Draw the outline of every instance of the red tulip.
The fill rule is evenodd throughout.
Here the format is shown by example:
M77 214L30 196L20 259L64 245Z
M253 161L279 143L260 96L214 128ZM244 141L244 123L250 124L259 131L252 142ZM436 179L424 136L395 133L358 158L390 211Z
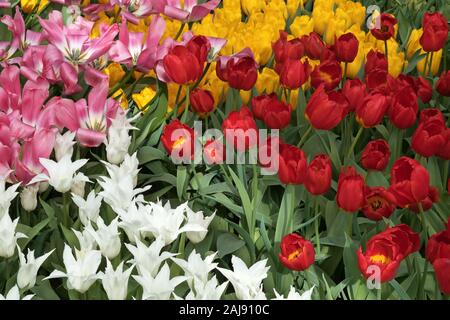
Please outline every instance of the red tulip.
M279 255L279 259L282 264L286 267L292 270L301 271L305 270L311 266L314 262L315 258L315 253L314 248L311 242L307 240L295 233L293 233L288 235L284 236L280 244L281 251Z
M442 14L438 12L430 13L426 12L423 17L423 33L419 40L420 43L424 51L429 52L433 52L438 51L444 47L448 37L448 23L446 18Z
M427 103L431 100L432 96L432 87L430 83L425 79L423 77L419 76L415 81L415 86L417 94L420 98L423 103Z
M444 125L438 120L430 120L425 122L421 122L414 133L412 137L412 142L411 146L414 151L425 157L429 157L434 155L438 152L445 146L446 140L444 134L446 129Z
M315 129L324 130L330 130L337 126L348 113L349 111L349 105L344 95L340 92L331 91L331 92L326 93L323 84L312 94L305 110L305 116L307 119Z
M278 99L275 93L273 93L269 95L264 94L254 97L253 97L251 102L253 115L258 119L263 120L266 107L271 101L276 100Z
M257 80L258 74L258 66L254 58L252 51L248 48L247 48L232 56L227 57L222 55L218 60L216 66L216 72L218 77L223 81L228 82L231 88L248 91L253 88Z
M186 125L181 123L179 120L173 120L168 124L164 127L163 132L161 136L161 141L168 154L170 154L173 159L180 160L184 160L193 159L194 153L194 130Z
M361 163L363 167L367 170L372 170L383 171L387 166L389 162L390 156L391 154L389 145L383 138L378 140L374 140L369 142L364 149L362 153L361 159Z
M280 38L276 42L272 44L276 65L275 69L279 74L281 71L284 63L288 60L299 60L304 54L305 50L303 42L297 38L287 41L288 33L284 31L280 31Z
M426 252L426 257L429 262L433 264L436 259L442 258L446 258L450 259L450 218L449 218L446 230L437 233L431 236L427 243Z
M339 207L346 211L351 213L360 210L364 205L365 200L364 179L361 175L357 173L353 167L347 167L342 170L339 176L337 193L336 197L336 201Z
M322 57L323 52L326 50L326 46L321 38L317 33L313 32L308 36L303 36L301 39L305 47L305 50L308 57L313 60L320 60Z
M436 155L441 158L446 160L450 160L450 128L446 128L442 135L444 137L444 141L445 141L443 146L441 149L437 151Z
M418 250L420 243L419 236L412 231L407 225L399 225L373 236L367 243L365 253L362 252L362 247L360 247L357 253L358 257L358 264L361 272L366 279L375 276L378 269L380 278L378 280L382 283L387 282L395 278L399 266L403 259L413 252Z
M280 181L284 184L294 184L296 185L303 184L305 179L306 174L307 162L304 152L300 149L295 146L286 144L280 145L279 164L279 171L278 173Z
M288 126L290 122L291 118L291 112L292 108L290 104L287 104L277 99L270 101L266 106L264 115L263 120L267 127L271 129L282 129Z
M264 169L271 173L275 174L279 169L279 160L280 148L284 143L278 136L274 136L270 135L266 140L261 143L258 149L258 164Z
M183 46L179 45L171 49L167 55L163 59L163 66L169 78L175 83L182 85L188 84L197 81L202 76L203 70L204 62L199 61L196 55L187 48Z
M211 49L211 45L207 37L203 36L194 36L186 45L187 48L197 57L198 61L202 64L206 62L208 57L209 52Z
M214 99L212 93L208 90L204 90L199 88L195 88L192 92L189 97L190 101L190 104L194 112L201 114L206 114L214 110Z
M257 144L258 137L258 133L256 124L251 112L245 105L238 111L232 111L224 121L222 125L222 129L226 138L227 143L234 146L238 150L243 152L251 148Z
M363 206L362 210L363 214L369 219L375 221L379 221L385 218L389 218L396 208L395 199L387 190L382 187L366 187L365 194L366 195L364 208Z
M308 80L310 73L310 66L308 61L302 62L299 60L288 60L285 61L281 70L280 77L280 84L285 87L292 90L300 88Z
M448 258L444 258L442 259L438 259L433 263L433 267L435 271L436 276L440 289L444 294L449 295L450 295L450 259Z
M374 28L370 30L372 34L376 39L385 41L395 36L395 31L394 27L397 23L397 20L391 15L386 13L382 13L380 17L379 25L376 25L375 28Z
M349 63L353 62L356 57L358 52L359 42L352 32L341 35L335 42L334 47L336 56L339 61Z
M443 71L440 76L440 77L436 83L435 87L437 92L443 96L450 96L450 70L448 71Z
M386 95L389 93L388 90L387 84L388 76L388 71L380 68L374 68L370 73L366 74L365 78L366 86L369 92L371 93L373 92L382 93Z
M406 86L394 93L394 94L387 112L390 120L394 126L400 129L405 129L411 127L416 121L418 111L419 107L417 101L417 96L414 91L410 86Z
M387 71L388 69L388 62L386 57L385 54L375 50L370 50L366 57L365 72L366 75L376 69L379 69Z
M322 84L324 84L326 90L331 90L338 86L341 80L342 76L342 69L340 63L335 60L327 60L323 62L316 66L311 74L311 84L314 88L318 88Z
M225 157L225 148L222 142L218 140L208 140L205 144L203 148L203 156L206 163L210 165L215 164L220 164L224 163Z
M343 95L344 95L349 103L349 109L352 111L356 110L356 109L362 102L366 95L366 86L361 80L357 79L350 79L345 81L342 91Z
M425 108L427 109L423 109L420 114L420 119L419 121L420 123L425 122L432 120L437 120L441 122L443 126L444 124L445 126L445 119L442 113L439 109L435 108Z
M329 189L331 185L332 175L332 169L331 162L328 156L323 154L315 156L307 168L306 173L305 186L309 193L316 195L320 195L326 193Z
M373 127L379 124L382 120L384 116L389 105L389 98L383 94L377 93L373 93L368 95L367 95L363 101L356 110L356 119L363 127L368 128Z
M406 208L423 200L429 195L430 187L429 181L430 181L428 172L420 163L413 159L404 156L396 160L391 170L391 183L389 190L395 197L397 205L403 208Z

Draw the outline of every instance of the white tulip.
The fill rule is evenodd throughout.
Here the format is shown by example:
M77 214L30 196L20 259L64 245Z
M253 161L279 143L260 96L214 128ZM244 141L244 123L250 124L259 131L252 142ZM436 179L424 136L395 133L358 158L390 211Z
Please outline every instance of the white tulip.
M61 160L64 156L68 156L71 158L73 154L73 146L75 143L74 139L76 134L76 132L67 131L67 132L62 135L58 132L56 135L55 143L54 147L55 153L55 157L57 161Z
M209 225L214 218L215 214L205 218L202 211L196 212L192 211L189 207L186 207L187 221L188 225L197 225L207 230L205 231L196 231L198 232L192 231L186 232L186 236L191 242L195 244L203 241L207 234Z
M103 288L104 288L109 300L125 300L127 296L128 292L128 284L129 278L134 267L135 266L131 266L128 270L123 271L123 261L118 266L115 271L111 263L107 258L106 263L105 273L101 272L98 275L102 282Z
M151 206L145 206L140 203L136 203L136 201L132 201L132 202L127 210L125 210L118 208L117 213L120 219L119 227L124 230L128 238L131 243L135 244L136 239L141 239L141 236L146 233L141 230L146 225L147 221L147 217L151 212Z
M67 192L71 189L74 178L75 172L85 165L89 161L86 159L81 159L74 162L71 161L70 157L66 155L60 161L56 162L50 159L40 158L40 163L44 166L48 173L48 175L41 173L34 177L29 184L33 184L37 182L48 181L51 186L57 191L63 193Z
M80 172L75 175L72 181L72 184L70 190L73 194L75 194L83 198L85 194L85 186L87 182L90 182L89 178L82 173Z
M31 300L34 296L34 294L23 297L23 299L20 299L20 294L19 289L17 285L16 285L12 287L4 297L1 293L0 296L0 301L3 300Z
M200 254L195 252L195 248L190 254L187 261L182 259L176 258L172 258L173 261L182 268L186 276L190 277L188 283L191 289L193 288L193 283L198 282L204 285L208 282L208 278L209 272L215 269L218 264L212 262L215 258L217 253L214 253L208 256L203 260Z
M26 238L26 235L15 231L18 223L19 218L16 218L13 222L9 215L10 214L5 214L0 219L0 257L8 258L13 256L17 243L17 239L22 238Z
M134 120L138 118L141 114L138 114L134 117L130 119L127 118L127 114L124 112L120 113L118 112L115 118L112 122L108 130L108 134L106 144L107 161L113 164L120 164L125 158L128 154L128 150L131 143L131 136L129 135L129 131L138 128L132 127L130 123Z
M101 252L96 250L86 251L79 251L75 249L76 255L76 259L73 255L72 250L66 243L63 253L63 260L66 271L65 273L58 270L53 271L46 279L59 278L67 278L67 285L69 289L73 289L81 293L85 293L98 278L97 274L97 270L101 262Z
M219 286L216 276L214 276L205 283L195 282L194 288L186 295L186 300L220 300L228 284L228 280Z
M126 247L134 257L127 263L131 263L135 265L140 275L147 273L154 277L157 273L161 263L167 259L176 255L167 251L160 252L164 246L164 241L160 238L156 238L151 245L147 247L140 240L136 239L136 246L125 244Z
M29 250L26 257L20 250L18 247L20 265L17 277L17 283L20 289L24 288L29 289L35 286L38 271L41 266L44 262L52 253L56 249L54 249L47 253L35 259L34 252Z
M20 194L21 205L25 211L30 212L36 209L37 205L37 194L39 190L39 184L34 184L36 185L32 185L24 187Z
M302 294L299 294L296 290L294 286L291 286L290 290L287 297L285 299L283 295L280 295L274 288L274 291L276 298L272 299L273 300L311 300L312 293L314 288L314 286Z
M175 288L181 283L188 278L184 276L178 276L170 279L170 270L167 264L164 264L159 273L153 278L149 273L145 272L139 276L133 276L134 279L142 286L143 290L143 294L142 299L147 300L169 300Z
M96 250L97 248L97 243L95 239L87 229L85 229L81 232L74 229L72 229L78 240L80 245L80 251L87 251Z
M233 271L222 268L217 268L231 283L234 287L237 298L243 300L257 300L266 298L262 288L262 282L267 276L267 272L270 267L266 267L267 259L257 262L249 268L246 265L239 257L233 255L232 260Z
M72 194L72 199L74 203L78 206L80 219L83 225L86 226L90 224L90 221L96 221L99 216L101 204L102 204L102 196L96 196L95 192L93 189L87 196L86 200L76 194Z
M17 196L18 192L16 192L16 191L20 185L20 183L11 186L7 188L6 187L6 183L4 179L0 178L0 219L3 215L8 214L11 203L12 200Z
M108 227L100 216L96 222L98 230L94 230L90 224L86 229L96 241L99 247L102 254L107 258L111 260L117 256L120 252L121 246L120 234L118 231L118 217L111 222Z

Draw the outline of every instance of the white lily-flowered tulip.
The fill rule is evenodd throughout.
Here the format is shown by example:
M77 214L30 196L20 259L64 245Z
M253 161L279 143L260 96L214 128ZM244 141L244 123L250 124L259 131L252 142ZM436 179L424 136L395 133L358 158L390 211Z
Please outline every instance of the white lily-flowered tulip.
M85 229L81 232L77 230L73 229L72 230L79 241L80 247L80 251L87 251L96 250L97 248L97 243L95 239L88 230Z
M147 216L147 224L143 229L143 231L147 231L153 234L154 237L162 237L166 245L171 243L182 233L192 231L196 232L207 231L204 227L196 224L186 224L182 226L186 218L184 213L187 206L187 202L172 210L169 201L163 206L161 202L150 204L152 209L151 214Z
M208 278L209 272L215 269L218 264L213 262L215 258L217 253L210 254L203 260L200 254L195 252L195 248L190 254L187 260L176 258L172 258L173 261L182 268L186 276L190 277L188 283L191 289L193 288L193 283L198 282L204 285L208 282Z
M89 225L91 221L95 222L98 219L103 198L99 194L97 197L93 189L87 196L86 200L76 194L72 194L72 200L77 206L79 210L79 216L82 223L85 226Z
M85 187L86 183L91 182L87 176L80 172L74 176L70 190L72 194L75 194L83 198L85 194Z
M28 212L30 212L36 209L37 205L37 194L39 190L39 184L34 184L36 185L32 185L24 187L20 194L21 205L24 210Z
M205 231L190 231L186 232L186 236L191 242L195 244L203 241L206 236L208 232L208 228L212 220L214 219L215 213L208 217L204 217L203 213L202 211L196 212L192 211L189 207L186 208L187 222L190 225L197 225L207 230Z
M191 290L186 296L185 300L220 300L228 284L228 280L219 286L216 276L214 276L205 283L195 282L195 286Z
M139 202L133 201L130 206L127 210L118 209L117 213L120 219L119 227L125 231L129 240L133 244L135 244L136 239L141 239L142 235L146 233L142 229L147 223L147 217L151 212L151 206L146 206Z
M4 179L0 178L0 218L4 215L8 213L11 203L12 200L17 196L18 192L16 192L16 191L20 185L20 183L13 185L9 186L11 187L6 188L6 183Z
M48 173L48 175L42 173L37 175L31 180L29 184L33 184L37 182L48 181L51 186L57 191L63 193L67 192L71 189L75 173L88 162L88 159L82 159L72 162L69 156L65 155L60 161L56 162L50 159L40 158L40 163L44 166Z
M266 299L265 295L262 289L262 282L267 276L267 272L270 267L266 267L267 259L257 262L249 268L246 265L239 257L233 255L232 260L233 271L222 268L217 268L231 283L233 285L237 298L243 300L255 300Z
M22 238L26 238L26 235L16 231L17 223L18 225L19 218L16 218L13 222L9 215L10 214L5 214L0 219L0 257L8 258L13 256L17 243L17 239Z
M178 285L188 278L184 276L177 276L171 279L170 276L170 270L167 264L164 264L158 274L153 278L149 272L145 272L141 275L132 277L143 287L143 293L142 300L166 300L170 299L173 292Z
M125 300L127 296L128 292L128 284L130 276L134 266L131 266L128 270L123 271L123 260L114 271L114 269L110 261L107 258L106 262L107 264L104 273L100 271L98 275L102 282L102 285L106 292L109 300Z
M111 260L117 256L120 252L121 246L120 234L118 230L118 217L116 218L107 226L102 218L99 216L96 222L97 226L97 230L94 230L90 224L86 229L96 241L99 247L102 254L107 258Z
M102 162L105 166L108 172L109 177L114 181L118 183L125 177L131 177L133 181L133 188L135 188L137 184L137 177L140 170L138 167L139 166L139 162L137 158L137 152L132 155L126 155L123 161L120 166L116 165L103 161Z
M52 253L54 249L47 253L35 259L34 251L30 251L29 248L26 257L20 250L18 247L20 265L17 277L17 285L22 289L24 288L29 289L35 286L38 271L41 266L45 261Z
M34 296L34 294L26 296L21 299L19 289L17 285L14 285L5 295L4 297L1 293L0 296L0 301L3 300L31 300Z
M129 146L131 145L131 137L129 134L129 130L138 129L134 127L129 124L140 116L138 113L134 118L128 119L125 112L118 112L115 119L112 121L111 125L108 130L108 134L106 143L106 154L108 162L112 164L119 164L123 162L128 153Z
M311 300L312 293L314 288L314 286L308 290L301 294L297 292L294 286L291 286L290 290L287 297L286 298L282 295L281 295L274 289L275 296L277 297L272 300Z
M164 246L164 241L160 238L156 238L148 248L144 243L137 239L136 240L136 246L125 244L127 248L133 256L134 258L127 262L135 265L140 275L141 274L147 273L154 278L158 272L160 266L162 262L171 257L175 256L176 254L166 251L160 252Z
M76 132L67 131L67 132L61 135L59 132L56 135L55 143L54 147L55 153L55 157L57 161L61 160L64 156L68 156L72 157L73 153L73 146L76 142L74 141L76 133Z
M53 271L46 279L59 278L67 278L67 285L69 289L73 289L81 293L85 293L98 278L97 273L98 268L101 262L101 252L96 250L84 251L79 251L75 249L76 257L73 256L72 250L66 243L63 253L63 260L66 271L65 273L58 270Z

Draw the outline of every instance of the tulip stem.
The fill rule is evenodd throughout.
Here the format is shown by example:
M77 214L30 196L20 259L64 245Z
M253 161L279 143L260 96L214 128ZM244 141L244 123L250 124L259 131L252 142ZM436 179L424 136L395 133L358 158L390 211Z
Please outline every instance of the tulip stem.
M181 121L183 123L185 123L186 122L189 108L189 102L190 102L189 98L190 90L189 86L187 86L186 95L186 104L185 109L182 116Z
M176 119L178 115L179 101L178 103L182 88L182 85L179 85L179 87L176 96L174 107L172 119Z
M70 211L70 204L69 200L70 194L69 192L65 192L64 194L63 192L63 222L64 226L69 227Z
M363 132L364 129L361 125L360 127L355 138L354 139L347 153L346 158L346 159L350 158L351 155L354 150L355 147Z
M431 52L430 57L428 72L431 77L433 76L432 67L433 56L434 52Z
M184 28L186 24L187 23L182 23L174 39L175 40L177 40L180 36L181 35Z
M314 197L314 212L316 216L314 222L315 229L315 233L317 249L318 254L320 254L321 250L320 238L319 229L319 221L320 217L319 210L319 202L317 197Z
M313 129L311 125L310 125L306 132L303 135L297 146L299 147L297 148L301 148L306 141L306 140L309 136L312 131L312 129Z
M419 293L422 299L426 299L425 289L425 285L428 268L428 262L425 258L424 263L423 273L422 276L420 280L420 284L419 288L420 292Z
M420 219L422 223L423 231L423 238L426 239L427 239L427 235L428 233L427 229L427 225L425 216L423 207L421 201L420 203L419 201L418 206L420 213Z

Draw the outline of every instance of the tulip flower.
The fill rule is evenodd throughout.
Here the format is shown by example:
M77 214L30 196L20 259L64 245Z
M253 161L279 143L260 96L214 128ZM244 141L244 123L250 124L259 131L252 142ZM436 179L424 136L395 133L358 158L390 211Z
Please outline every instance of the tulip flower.
M99 272L98 275L99 279L101 279L103 287L107 294L109 300L126 300L128 293L128 284L131 273L133 271L134 265L124 271L123 266L124 262L122 261L117 267L115 271L110 261L107 258L105 272Z
M194 136L195 134L193 129L182 123L178 120L174 120L164 127L163 133L161 137L161 141L168 154L174 159L193 159L194 153Z
M366 75L370 73L375 69L388 70L388 62L386 56L382 53L378 51L371 49L373 50L370 50L366 57L365 72Z
M363 167L367 170L371 170L382 171L386 168L389 162L390 156L391 154L389 145L386 141L382 139L377 139L379 140L374 140L369 142L364 149L362 153L361 159L361 163Z
M165 22L163 18L157 15L152 21L148 31L146 39L144 41L144 33L138 32L129 32L127 25L127 20L122 21L121 27L120 27L119 40L113 44L109 52L112 61L127 65L130 68L136 66L138 71L147 72L155 67L158 58L158 54L160 50L158 45L165 29Z
M132 276L142 287L143 289L142 300L169 300L176 287L181 283L187 280L187 277L183 276L177 276L170 279L170 269L166 263L162 267L158 274L154 278L149 274L144 272L144 273L138 276Z
M336 198L337 205L345 211L349 213L355 212L359 210L364 206L365 202L365 189L364 178L359 174L356 171L353 167L347 167L342 170L339 176Z
M238 299L245 300L265 299L265 295L262 289L262 282L267 276L267 272L270 267L267 267L267 259L262 260L255 263L249 269L246 265L239 257L233 255L231 261L233 267L233 271L222 268L217 268L232 284Z
M185 46L178 45L171 49L161 62L164 69L165 75L163 76L161 72L162 68L158 68L158 78L166 82L171 82L184 85L198 81L202 75L205 61L199 61L195 55Z
M365 192L365 204L362 209L363 214L369 219L375 221L379 221L385 218L389 218L396 208L395 199L388 191L382 187L366 187Z
M290 123L291 117L291 106L279 100L275 94L268 95L270 96L264 95L252 98L252 111L256 118L263 120L267 127L273 129L281 129L286 127Z
M287 41L288 33L284 31L280 31L280 37L276 42L272 44L272 47L274 54L276 64L275 69L277 73L281 73L284 63L290 60L299 60L303 56L305 51L303 42L297 38Z
M257 80L258 74L258 65L255 60L253 53L249 48L246 48L241 51L231 56L220 56L217 61L216 68L217 77L223 81L228 82L231 88L248 91L252 89Z
M101 252L96 250L91 250L81 253L77 250L75 256L73 255L72 250L67 244L65 244L63 254L63 259L66 271L65 273L56 269L45 279L62 278L67 278L67 285L69 289L73 289L81 293L85 293L97 279L97 270L101 262Z
M361 80L357 79L350 79L346 80L342 89L342 93L345 97L347 100L349 104L349 110L351 111L355 111L357 107L361 104L366 95L366 86Z
M337 59L341 62L350 63L354 61L356 57L358 52L359 42L353 33L350 32L342 35L335 41L334 48Z
M419 41L424 51L429 52L434 52L438 51L444 47L447 41L448 35L448 23L446 18L440 12L436 12L432 13L426 12L423 17L422 25L423 27L423 33Z
M420 113L419 123L423 123L427 122L431 120L438 120L443 125L445 125L445 119L442 113L439 109L435 108L424 108L426 109L422 109L422 111Z
M315 67L311 74L311 85L316 89L322 84L324 85L326 90L331 90L338 86L341 80L342 76L342 69L340 64L335 60L326 60Z
M382 93L386 95L388 94L387 82L388 76L388 71L380 68L374 68L370 73L366 74L365 78L366 86L369 92L372 93Z
M444 138L444 142L445 140L443 147L435 154L439 157L446 160L450 160L450 128L446 128L446 129L442 134Z
M183 3L179 0L167 0L167 4L164 8L163 14L171 18L180 21L184 23L198 21L202 19L206 16L212 11L220 4L220 0L210 0L200 4L198 4L198 0L194 0L186 1L182 7L181 3Z
M434 203L439 202L440 198L440 195L438 190L436 187L430 186L429 191L427 195L424 199L417 203L411 204L408 208L412 211L416 213L420 213L420 210L427 211L431 209Z
M3 16L0 21L7 26L9 31L11 31L13 39L13 42L17 42L19 46L19 49L23 50L29 46L39 45L42 39L41 33L30 30L27 30L24 20L18 6L16 6L15 14L13 19L11 16L5 15Z
M377 21L375 27L370 30L372 34L376 39L385 41L395 36L395 31L394 27L397 23L397 19L393 16L387 13L382 13L380 17L379 16L380 21L379 22Z
M306 53L309 58L313 60L321 60L323 52L325 51L326 47L322 39L317 33L313 32L307 36L303 36L301 39L304 45Z
M315 257L315 253L314 248L311 242L305 239L296 233L293 233L288 235L284 236L280 244L281 251L279 255L279 259L282 264L286 267L292 270L301 271L305 270L311 266L314 262Z
M356 110L356 119L360 125L366 128L370 128L375 126L379 124L382 120L386 112L390 102L388 97L382 94L378 93L372 93L367 95L363 101Z
M207 231L187 231L186 236L189 240L191 242L195 244L200 242L204 240L208 232L208 228L215 216L215 212L210 216L205 217L202 211L196 212L192 211L188 206L186 208L187 225L199 226L205 229Z
M439 286L442 292L447 295L450 295L450 279L448 269L450 266L450 219L446 230L437 233L431 236L431 237L428 241L426 249L426 257L429 262L432 263Z
M19 219L18 217L13 221L8 213L5 213L0 219L0 257L9 258L13 256L17 244L17 240L21 238L27 238L24 234L16 231L17 226Z
M190 105L194 112L198 113L201 115L208 114L214 110L215 104L214 98L211 92L211 91L198 88L196 88L191 92L189 97L190 101Z
M84 226L88 226L91 222L89 221L96 222L99 216L100 209L103 198L100 196L96 196L95 191L96 190L92 190L87 196L86 200L76 194L72 194L72 198L73 202L77 205L78 209L79 215L80 220Z
M4 215L8 214L10 206L12 201L17 195L18 194L17 189L19 188L20 184L20 183L12 185L7 188L6 187L6 183L5 179L0 178L0 217L1 219Z
M435 273L440 289L444 294L449 295L450 295L450 275L448 271L450 267L450 259L448 258L441 258L443 259L438 259L433 263L433 267L435 271Z
M220 285L219 284L215 275L204 284L201 283L197 285L194 285L194 289L191 289L189 293L186 295L185 300L220 300L228 285L228 280Z
M22 299L20 297L20 293L19 289L17 285L14 285L5 295L4 297L1 293L0 296L0 301L2 300L31 300L35 295L33 294L24 296ZM0 3L0 8L2 7L2 3Z
M411 127L416 121L417 115L419 108L417 101L417 96L413 89L409 86L405 86L405 87L394 93L392 100L387 112L390 120L397 128L401 129L405 129Z
M258 133L256 124L251 112L247 107L243 106L239 111L234 111L229 114L227 118L223 121L222 125L222 129L225 135L226 140L228 144L233 146L239 151L243 152L253 147L257 144L258 138Z
M306 175L307 161L304 151L295 146L286 144L280 144L279 163L279 169L278 174L280 181L284 184L292 184L299 185L304 183Z
M414 133L412 137L411 146L414 151L425 157L429 157L434 155L438 153L445 146L446 142L446 138L444 135L446 128L444 124L439 120L433 120L433 119L425 122L421 122Z
M37 194L39 190L39 184L28 186L27 186L23 188L20 194L20 199L22 208L27 212L31 212L35 210L37 206Z
M327 192L331 186L332 174L332 167L330 158L326 155L320 154L315 156L308 166L306 172L305 186L308 192L314 195L319 195L323 194Z
M74 140L75 136L75 132L68 131L62 135L58 132L56 135L54 148L55 152L55 157L57 161L61 160L63 157L67 155L67 156L72 157L73 153L73 146L76 142Z
M95 240L98 245L103 256L110 260L114 259L115 257L119 255L121 247L120 233L118 231L118 216L107 226L102 218L98 217L96 221L97 229L98 230L94 230L92 226L88 225L86 229Z
M287 60L283 65L280 72L280 84L285 87L292 90L300 88L304 84L306 83L309 77L310 73L310 66L307 60L303 62L299 60Z
M440 76L437 82L436 83L435 88L438 93L443 96L450 96L450 71L443 71Z
M17 284L19 288L24 289L29 289L35 287L36 279L38 271L41 266L49 256L53 253L54 249L47 253L37 258L36 258L34 254L34 250L28 250L26 257L20 250L18 247L18 252L20 264L19 270L17 276Z
M187 281L190 288L192 289L199 286L201 284L205 285L208 281L208 277L209 273L217 267L219 263L213 263L214 259L216 258L217 252L209 255L203 260L201 256L194 248L186 260L178 258L171 258L184 272L189 278Z
M150 16L151 14L162 13L166 4L167 4L167 0L141 0L137 2L132 0L111 0L110 3L113 7L116 5L121 8L121 13L125 19L135 24L139 23L140 19Z
M365 253L362 252L361 246L357 252L358 258L358 264L361 272L366 279L375 276L380 276L376 279L382 283L387 282L395 278L398 269L403 259L413 252L418 251L420 244L419 235L414 233L407 225L397 225L372 237L367 243Z
M223 164L225 159L226 152L225 147L221 141L217 140L209 140L204 144L203 149L203 157L206 163L210 165L217 164Z
M427 103L431 100L432 96L432 92L433 90L431 85L427 80L420 76L416 78L415 83L415 87L417 94L420 98L423 103Z
M349 111L349 104L342 92L338 92L332 91L327 93L323 84L317 89L316 89L310 98L306 107L305 116L307 119L315 129L324 130L331 130L337 126L345 117Z
M416 204L423 200L428 196L430 188L430 182L429 174L425 168L417 161L404 156L396 160L391 170L391 183L389 190L395 197L397 205L403 208L409 207L411 205Z

